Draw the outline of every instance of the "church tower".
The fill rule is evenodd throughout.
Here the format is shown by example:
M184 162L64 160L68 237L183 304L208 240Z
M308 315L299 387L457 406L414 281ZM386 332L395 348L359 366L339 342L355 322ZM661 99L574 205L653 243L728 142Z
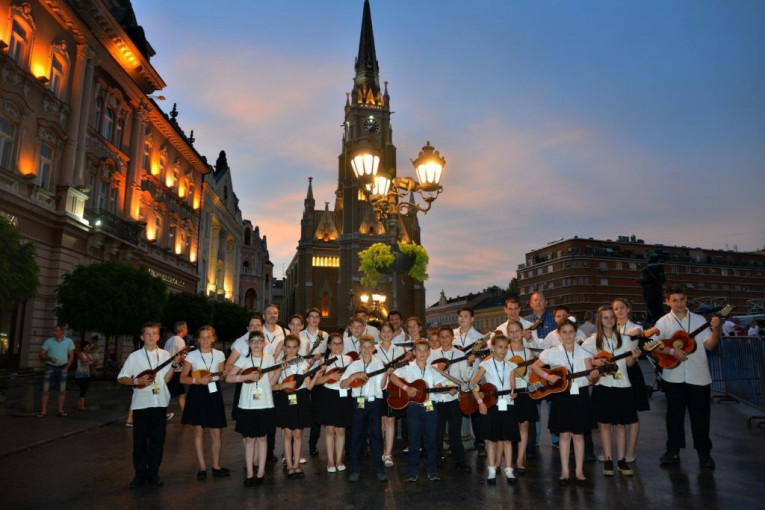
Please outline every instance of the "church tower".
M376 289L361 288L358 252L377 242L390 244L399 240L420 242L420 228L415 213L405 216L393 213L385 223L378 220L371 205L367 200L351 166L351 156L359 147L371 145L381 155L380 168L389 172L393 178L397 175L396 151L391 124L390 98L386 81L381 86L369 0L364 1L360 37L354 69L353 88L346 94L343 121L343 133L338 161L338 171L334 210L330 210L327 202L323 210L316 211L312 185L310 179L301 222L301 237L296 254L287 272L285 287L285 312L303 314L309 306L318 306L323 312L322 326L344 328L355 304L349 301L350 291L354 293L356 305L362 292L382 292L390 297L393 283L393 275L382 275ZM397 280L398 307L404 316L416 315L424 319L424 289L421 283L413 280L405 273L399 273Z

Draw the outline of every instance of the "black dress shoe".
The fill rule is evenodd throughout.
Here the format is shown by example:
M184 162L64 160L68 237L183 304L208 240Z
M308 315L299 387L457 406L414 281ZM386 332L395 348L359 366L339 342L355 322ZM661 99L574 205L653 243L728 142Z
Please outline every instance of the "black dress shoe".
M269 455L268 455L266 459L268 463L269 462L274 463L278 461L278 459L273 453Z
M465 473L469 473L472 471L471 467L464 463L458 463L454 465L454 469Z
M319 453L318 449L316 447L312 447L311 449L310 447L310 455L313 456L317 456Z
M563 487L568 486L570 483L569 478L559 478L559 485Z
M146 483L153 486L160 487L164 485L164 482L158 475L154 474L156 475L149 475L146 480Z
M524 475L526 472L526 468L524 467L516 467L514 471L516 475Z
M256 476L255 478L254 485L258 485L262 484L264 480L264 476L262 477L258 477Z
M674 449L668 449L662 456L660 459L660 465L669 465L678 463L680 460L679 455L679 451Z
M131 490L134 490L145 483L143 477L136 475L131 481L128 488Z
M255 485L255 482L256 478L254 477L250 478L246 478L244 481L244 486L247 487L251 487Z
M588 482L589 481L585 478L583 478L581 479L577 478L576 481L577 485L581 487L583 487L587 486Z
M226 477L230 476L230 470L224 467L219 468L221 469L217 469L213 468L212 471L214 477Z
M708 454L700 454L699 457L700 463L700 467L706 469L715 469L715 463L712 457Z
M492 477L494 478L487 478L487 485L492 485L492 486L496 485L496 477Z
M197 480L205 480L207 477L207 470L199 470L196 476Z

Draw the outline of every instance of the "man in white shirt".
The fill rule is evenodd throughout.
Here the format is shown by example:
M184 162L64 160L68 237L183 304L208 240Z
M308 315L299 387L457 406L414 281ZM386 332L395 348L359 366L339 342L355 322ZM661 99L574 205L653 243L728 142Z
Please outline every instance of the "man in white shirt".
M282 326L278 324L279 314L279 306L271 302L265 309L264 314L265 323L263 329L266 340L266 344L264 347L264 353L271 354L276 362L280 363L284 357L283 346L284 339L286 338L287 332Z
M465 306L458 307L458 328L453 329L454 337L453 346L461 350L469 349L472 344L484 337L484 336L473 327L474 321L474 312L472 308ZM474 447L478 452L479 456L486 456L485 444L485 440L482 432L485 428L486 417L474 412L470 417L474 438ZM476 370L479 363L475 363L474 357L471 356L467 361L472 370Z
M188 334L188 327L186 321L179 321L174 324L173 335L165 343L164 349L173 357L181 351L186 348L185 338ZM180 381L180 375L183 368L183 356L178 364L172 363L173 375L168 387L170 393L171 399L176 397L182 414L185 407L186 398L184 385ZM167 413L167 421L173 419L174 413Z
M663 385L667 401L667 411L666 424L668 437L667 450L660 459L660 464L665 465L679 463L679 450L685 447L685 413L687 408L691 424L694 446L697 451L702 468L714 469L715 464L710 454L712 445L709 434L711 407L711 377L706 354L707 350L712 350L718 345L721 331L720 319L714 316L709 322L711 329L704 326L708 323L702 316L690 312L687 307L687 296L684 289L678 286L667 286L666 291L666 303L670 308L670 312L659 319L655 325L662 338L671 338L675 332L684 331L689 334L702 328L693 340L698 347L691 354L668 346L660 348L662 352L676 358L680 363L674 368L665 368L662 373Z
M508 319L507 321L494 328L500 331L507 337L507 325L511 322L519 321L524 329L523 333L524 345L527 347L538 348L538 338L536 328L533 330L529 330L533 323L530 322L520 316L521 306L518 298L514 296L506 297L504 310Z
M406 332L402 329L403 323L403 317L399 311L395 310L388 313L388 319L393 329L393 334L392 343L398 345L406 342Z
M373 325L367 324L369 317L366 309L362 307L358 307L355 312L354 317L359 317L363 320L364 324L364 328L361 334L368 334L372 335L374 339L376 344L379 343L379 330ZM350 330L346 329L344 333L344 339L348 338L351 334Z

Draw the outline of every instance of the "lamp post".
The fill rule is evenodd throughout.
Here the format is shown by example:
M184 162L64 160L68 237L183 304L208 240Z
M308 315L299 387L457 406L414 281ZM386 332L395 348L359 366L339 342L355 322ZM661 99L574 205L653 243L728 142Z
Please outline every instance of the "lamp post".
M351 155L351 165L355 175L362 187L364 193L374 210L378 221L386 221L390 242L391 250L394 255L398 253L398 222L395 216L421 213L426 214L444 188L440 183L446 162L444 157L428 142L423 146L416 159L411 160L418 180L408 177L392 177L392 173L380 168L380 155L376 148L367 139L362 139ZM398 309L398 271L394 263L391 293L393 309Z

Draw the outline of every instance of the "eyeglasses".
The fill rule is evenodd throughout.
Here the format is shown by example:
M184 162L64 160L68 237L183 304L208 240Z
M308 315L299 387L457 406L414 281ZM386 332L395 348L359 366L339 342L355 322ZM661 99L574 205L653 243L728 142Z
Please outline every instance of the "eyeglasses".
M343 345L343 342L332 342L328 345Z

